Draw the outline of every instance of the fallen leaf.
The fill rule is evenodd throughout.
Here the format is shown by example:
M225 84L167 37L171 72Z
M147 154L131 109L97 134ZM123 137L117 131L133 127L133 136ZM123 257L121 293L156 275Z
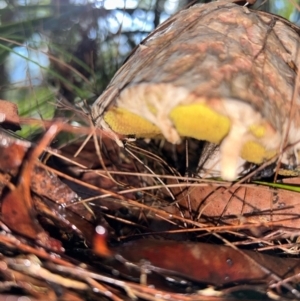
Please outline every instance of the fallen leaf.
M280 258L251 251L234 249L230 247L203 243L199 243L168 241L148 240L139 240L123 244L112 250L117 254L121 255L128 261L140 266L146 263L149 271L160 271L168 275L175 275L199 282L220 286L232 283L263 283L268 284L270 280L278 281L283 277L291 276L300 272L300 262L298 259Z
M271 188L259 185L242 185L229 188L218 185L211 185L195 187L191 187L183 192L178 197L181 206L187 209L187 196L189 196L189 200L193 211L199 220L203 219L208 220L212 223L221 225L226 224L236 225L249 223L249 227L253 224L263 224L272 227L273 225L296 228L300 228L300 212L299 193L280 189Z
M47 244L48 247L54 246L55 250L59 249L59 243L50 239L38 222L32 200L30 188L31 184L31 178L35 163L38 157L53 138L59 129L59 124L53 124L48 130L43 137L38 145L34 148L31 151L24 160L20 173L18 177L18 182L15 188L13 189L4 196L1 207L1 219L11 230L30 238Z
M3 100L0 100L0 125L4 128L16 131L21 129L20 124L20 118L19 118L17 105L11 102Z

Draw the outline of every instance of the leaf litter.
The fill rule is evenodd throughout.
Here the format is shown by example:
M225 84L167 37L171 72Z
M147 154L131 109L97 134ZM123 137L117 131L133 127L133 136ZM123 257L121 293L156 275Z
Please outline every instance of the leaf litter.
M8 282L10 275L21 280L6 288L20 287L29 296L43 298L45 291L51 300L65 300L71 296L77 300L84 300L83 294L88 294L92 300L104 295L113 300L125 298L144 298L150 300L159 294L161 300L191 300L206 294L215 300L225 299L243 291L243 285L247 284L249 289L266 296L267 291L292 297L296 292L294 287L299 269L298 258L286 258L287 253L297 255L297 238L299 230L296 217L281 213L280 219L276 220L269 210L270 197L274 198L273 188L250 184L240 184L234 189L227 183L181 176L163 160L157 160L156 156L146 156L142 150L139 162L119 148L109 139L101 139L102 162L106 165L103 170L95 157L94 142L90 141L76 158L72 158L81 142L74 142L56 151L46 146L51 140L47 131L41 143L36 145L13 137L7 133L1 132L1 156L1 175L2 191L1 274ZM276 200L287 199L282 211L289 207L297 208L292 196L298 193L277 189ZM42 151L50 153L52 157L47 159L47 165L36 158ZM40 288L38 292L24 287L24 282L34 284ZM146 172L143 161L153 170L158 170L160 174ZM58 299L56 285L65 292ZM268 247L269 255L255 251ZM102 233L93 232L97 225L101 225ZM41 232L48 239L40 241ZM170 150L174 146L166 144L165 148ZM6 186L17 187L10 192ZM158 176L165 184L159 183ZM152 147L157 150L155 142ZM12 213L17 209L18 215ZM30 226L24 226L27 221Z
M0 182L1 204L0 261L1 293L16 299L21 295L28 296L32 300L127 300L240 300L243 296L247 299L277 299L284 300L299 299L299 216L297 192L254 184L249 180L245 183L231 183L215 180L186 176L179 172L175 162L186 165L187 150L184 143L176 146L166 143L137 141L136 145L129 144L122 150L111 140L92 128L81 129L81 133L71 126L60 122L44 122L47 130L39 143L35 144L20 139L1 129L0 144ZM52 148L51 141L61 130L78 134L78 140L58 149ZM75 155L83 142L82 132L95 138L88 141L75 158ZM189 139L187 143L192 150L195 146L196 141ZM292 178L298 185L300 179Z

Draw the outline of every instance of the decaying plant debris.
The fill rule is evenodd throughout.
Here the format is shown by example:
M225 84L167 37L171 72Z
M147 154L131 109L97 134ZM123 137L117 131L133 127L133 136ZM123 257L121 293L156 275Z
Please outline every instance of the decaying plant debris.
M2 217L0 241L1 245L1 293L30 296L31 300L63 300L121 300L138 298L148 300L196 300L200 298L210 300L220 300L242 296L247 290L266 299L281 295L287 298L298 298L297 279L300 267L298 258L297 237L299 232L297 207L294 200L298 193L277 190L274 205L285 202L277 213L270 209L270 197L274 197L275 189L250 184L229 185L229 183L182 177L156 156L128 147L153 170L157 170L161 174L150 174L146 167L107 138L101 140L101 160L95 155L94 142L90 140L76 158L72 156L82 144L81 140L57 151L45 145L65 127L59 122L50 124L40 143L35 144L15 138L9 133L1 131L1 185ZM39 161L37 157L43 149L46 153Z
M197 162L201 143L194 140L185 141L190 149L186 151L185 143L176 146L159 141L127 143L122 149L106 133L92 126L76 128L60 120L48 122L20 119L15 106L8 102L0 101L0 112L2 117L0 133L0 199L1 203L0 242L0 300L17 300L21 296L27 296L29 300L226 300L254 299L273 300L291 300L300 298L299 280L300 266L299 253L300 211L298 202L299 193L248 181L251 177L240 182L233 183L184 175L187 153L191 155L189 161ZM26 141L16 137L10 130L18 129L25 122L38 123L46 130L37 143ZM77 138L60 148L55 146L55 139L63 132L70 132ZM292 181L296 189L300 178L294 177ZM290 177L282 177L281 182L291 181Z

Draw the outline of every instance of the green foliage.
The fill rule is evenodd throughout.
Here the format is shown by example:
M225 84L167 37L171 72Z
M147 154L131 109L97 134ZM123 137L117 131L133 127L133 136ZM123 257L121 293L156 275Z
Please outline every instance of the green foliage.
M18 89L13 89L7 92L8 99L17 99L18 109L20 116L25 117L35 118L43 120L51 120L55 114L56 106L56 97L55 92L46 87L42 86L40 87L36 87L33 89L27 89L27 87ZM40 126L34 125L23 125L22 130L17 133L21 136L28 137L34 135L40 128Z
M300 192L300 187L296 185L287 184L277 183L273 183L261 181L253 181L253 183L270 187L274 188L287 190L289 191Z
M270 1L271 9L272 12L278 14L287 19L293 22L297 21L296 14L297 16L299 12L298 11L294 4L295 2L298 6L300 2L299 0L290 1L288 0L277 0L275 1Z

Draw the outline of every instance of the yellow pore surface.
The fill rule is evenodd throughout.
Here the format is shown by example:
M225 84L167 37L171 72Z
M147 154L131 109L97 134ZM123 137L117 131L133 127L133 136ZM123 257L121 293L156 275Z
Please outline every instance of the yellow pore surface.
M192 104L188 105L180 105L176 107L171 111L169 116L180 136L194 138L199 140L203 140L218 144L226 137L230 130L230 120L229 118L214 111L204 104ZM104 120L114 132L126 136L133 135L139 138L154 138L162 135L159 127L138 115L121 108L114 107L105 113ZM259 142L253 141L248 141L242 146L241 157L247 161L259 164L275 155L275 151L267 151ZM248 130L257 138L262 138L265 134L265 130L264 126L258 125L253 125Z
M105 113L104 118L105 121L110 127L113 131L119 134L128 136L129 135L133 135L139 138L154 138L161 135L161 131L157 126L145 119L127 110L122 108L118 108L114 107Z
M209 141L215 143L220 143L223 138L227 135L230 129L230 120L229 118L217 113L205 105L203 104L192 104L190 105L180 105L176 107L172 110L170 114L170 118L178 132L181 136L190 137L201 140Z

